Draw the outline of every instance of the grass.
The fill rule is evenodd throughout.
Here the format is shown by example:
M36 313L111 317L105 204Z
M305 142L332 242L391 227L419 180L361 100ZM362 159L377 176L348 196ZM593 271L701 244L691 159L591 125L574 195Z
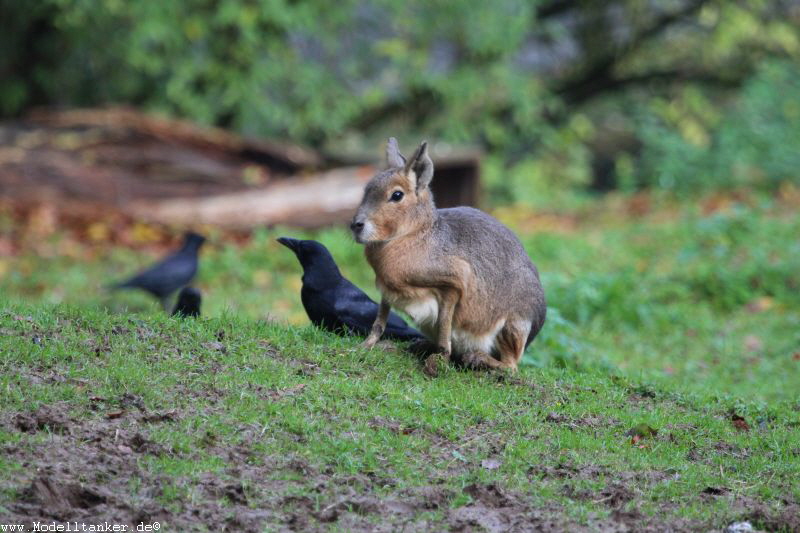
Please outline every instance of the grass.
M800 495L800 405L795 391L800 390L800 220L781 201L759 198L705 215L695 204L665 205L640 218L619 214L626 204L609 201L601 208L555 217L535 216L522 209L505 209L496 214L516 229L541 272L551 308L546 328L531 347L518 377L450 370L434 381L424 378L416 361L397 348L362 351L356 339L342 338L310 327L299 303L299 264L273 237L288 231L258 231L244 247L213 238L204 253L199 285L206 295L203 320L178 320L163 316L156 304L137 294L106 294L101 285L153 259L125 249L83 245L75 255L63 233L44 241L54 255L24 253L3 263L0 353L3 426L0 445L7 450L0 469L0 511L19 512L14 502L24 498L31 465L47 463L35 451L65 446L111 454L86 435L141 434L146 444L127 444L137 460L124 468L131 480L116 489L143 507L159 506L177 530L187 523L189 509L215 504L223 523L247 509L282 509L259 519L263 528L285 526L363 529L382 521L418 530L463 526L464 511L488 504L471 486L500 487L507 505L484 510L476 523L524 506L526 518L539 509L559 523L601 529L618 520L638 529L668 527L693 530L723 527L734 520L749 519L762 528L791 530ZM330 247L346 275L375 296L361 249L338 229L313 235ZM413 508L407 522L354 496L412 503L430 485L445 494L444 503ZM43 406L58 406L76 430L60 431L57 418L32 432L19 432L13 417ZM83 471L84 483L114 487L101 463ZM656 429L658 434L633 441L627 432L641 423ZM746 432L734 427L733 414L745 418ZM65 458L67 472L80 471Z

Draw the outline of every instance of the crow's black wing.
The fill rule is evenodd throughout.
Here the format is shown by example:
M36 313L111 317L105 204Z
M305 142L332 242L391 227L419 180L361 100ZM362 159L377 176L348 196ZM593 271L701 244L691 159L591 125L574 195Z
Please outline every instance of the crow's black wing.
M347 280L343 280L335 289L331 291L334 296L334 310L337 317L340 321L356 334L363 335L367 335L369 332L378 312L378 304L371 299L362 291Z
M336 291L334 287L326 290L315 290L304 284L301 290L301 300L307 315L313 324L324 329L337 333L347 332L351 329L343 323L336 308Z
M163 260L126 281L117 285L118 288L140 288L148 291L158 296L166 296L190 282L196 273L197 269L197 257L193 254L178 253Z

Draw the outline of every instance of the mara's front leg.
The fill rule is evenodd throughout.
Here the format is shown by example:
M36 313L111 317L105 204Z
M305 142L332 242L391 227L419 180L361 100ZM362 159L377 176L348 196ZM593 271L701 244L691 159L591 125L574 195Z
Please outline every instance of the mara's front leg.
M382 298L377 315L370 332L368 336L362 344L362 346L369 349L373 347L380 339L385 330L391 308L390 303L384 298Z
M437 323L438 332L437 337L438 352L431 355L426 359L424 370L427 375L434 377L438 374L438 368L439 364L448 364L451 354L451 345L452 325L455 308L458 298L458 293L455 291L449 291L441 295L439 306L439 311Z

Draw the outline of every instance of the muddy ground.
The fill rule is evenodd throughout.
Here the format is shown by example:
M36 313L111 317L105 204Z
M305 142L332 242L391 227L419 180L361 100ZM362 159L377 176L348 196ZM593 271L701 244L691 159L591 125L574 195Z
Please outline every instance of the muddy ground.
M154 474L142 461L179 453L156 444L149 436L163 424L172 424L182 416L180 411L148 412L136 396L126 395L113 400L114 410L107 410L108 399L97 398L96 403L103 406L93 417L78 419L71 417L67 404L58 403L5 418L5 430L21 433L19 444L4 446L3 456L24 466L24 476L16 485L3 487L4 493L15 495L4 504L3 521L31 525L33 521L125 524L131 527L158 522L163 531L395 531L708 531L707 524L678 521L663 523L626 506L637 498L638 477L604 471L602 467L579 468L566 464L531 469L528 474L533 484L542 481L617 477L600 492L572 491L565 485L566 495L572 499L600 501L612 511L609 516L579 524L567 518L559 506L536 507L523 495L511 492L496 484L470 483L460 494L446 487L447 471L413 489L396 489L394 480L374 475L343 476L295 457L255 456L246 442L257 437L255 430L234 448L208 446L226 466L221 473L192 479ZM796 505L786 507L782 515L770 515L765 506L753 501L732 501L767 530L800 531L800 514ZM377 418L374 424L400 432L417 431ZM725 493L709 488L703 498L725 497ZM179 497L167 498L176 485L184 488ZM443 453L444 441L431 448L431 454Z
M159 443L158 432L175 431L182 420L207 420L226 410L222 390L179 383L177 393L190 401L166 410L150 410L142 398L128 392L115 397L92 396L98 384L77 380L58 367L29 366L19 369L13 385L20 389L74 384L88 396L88 402L57 402L15 412L0 409L0 430L8 435L0 446L0 456L6 464L19 466L13 476L0 476L0 523L61 523L153 525L158 521L161 531L502 531L602 531L720 531L719 525L676 518L680 504L657 501L658 513L645 513L647 488L675 477L676 471L617 471L601 465L577 465L542 456L525 474L530 484L525 495L496 483L472 482L458 488L452 481L471 469L496 470L502 462L506 436L488 420L476 422L457 443L430 429L409 426L385 416L369 419L371 428L423 438L430 444L424 453L408 460L428 465L445 465L413 486L376 472L345 475L333 465L283 453L264 453L262 429L245 423L236 428L236 445L222 444L208 431L201 450L190 447L176 449ZM764 502L737 496L724 487L707 487L697 498L730 506L739 518L767 531L800 531L800 506L794 501L783 501L778 513ZM619 420L603 415L572 417L553 412L543 417L542 422L578 429L621 426ZM282 363L304 379L317 379L323 370L311 359L286 357L267 342L264 355ZM561 501L599 503L608 513L577 516L553 497L535 498L540 490L560 486ZM713 453L745 457L750 451L722 442L690 451L686 461L709 461ZM248 383L271 402L288 401L308 392L302 383L274 390ZM197 476L162 469L164 463L210 461L214 463ZM477 466L458 459L466 446L481 447L483 460ZM535 395L543 391L523 378L500 376L508 387L526 387ZM85 339L84 346L96 355L108 350L109 338ZM56 332L35 331L23 335L34 346L60 335ZM226 351L224 331L202 346L220 354ZM602 481L600 490L576 489L576 485ZM210 359L205 372L216 373L219 362ZM650 396L632 395L630 401L653 402ZM129 329L114 327L111 334L130 333ZM153 332L140 328L139 334L149 339ZM18 335L14 330L0 330L1 334Z

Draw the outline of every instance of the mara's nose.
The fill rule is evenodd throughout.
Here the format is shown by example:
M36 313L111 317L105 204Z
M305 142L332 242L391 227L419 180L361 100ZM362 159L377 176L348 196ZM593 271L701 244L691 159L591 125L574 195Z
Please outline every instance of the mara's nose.
M365 222L354 219L350 226L351 230L355 233L359 233L364 227L364 223Z

